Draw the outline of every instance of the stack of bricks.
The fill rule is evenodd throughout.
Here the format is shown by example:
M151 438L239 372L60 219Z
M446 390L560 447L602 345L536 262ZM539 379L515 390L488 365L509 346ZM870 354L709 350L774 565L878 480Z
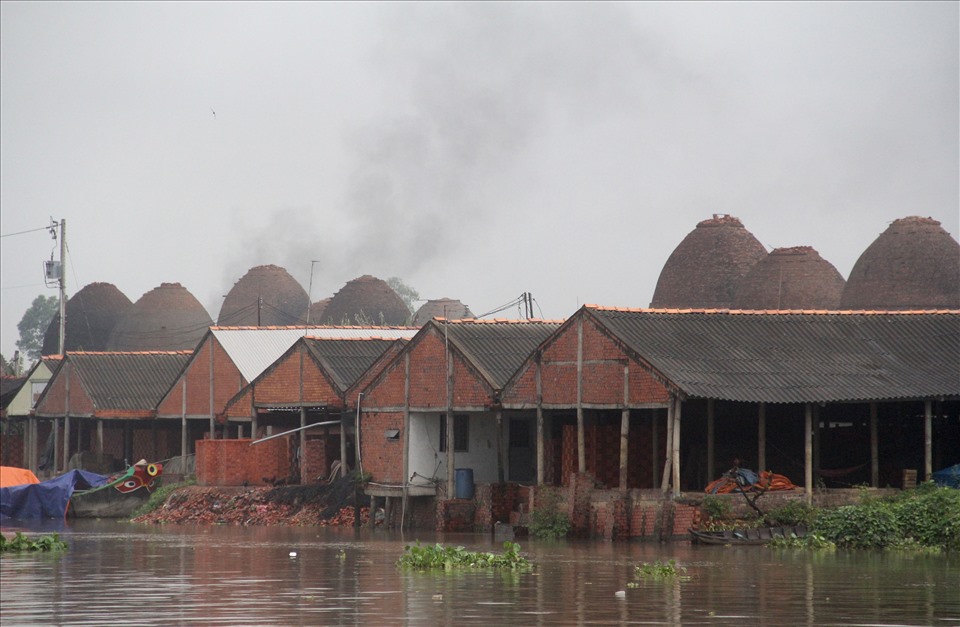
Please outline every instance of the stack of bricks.
M306 451L304 457L304 465L301 483L305 484L330 479L330 467L333 462L340 459L339 436L325 436L317 438L308 438L306 444Z
M508 523L510 519L510 515L513 510L517 492L517 484L509 483L491 485L491 515L494 522Z
M288 479L290 472L290 455L287 442L281 438L253 446L250 439L213 440L205 439L196 442L196 474L198 484L204 486L219 486L264 485L264 479Z
M632 508L631 513L630 533L632 537L654 538L656 534L656 523L659 513L657 504L653 503L635 503Z
M595 484L594 478L589 473L572 473L568 481L568 495L566 500L571 526L570 535L583 537L588 536L591 530L591 520L592 516L591 503L591 497Z
M673 517L672 534L675 538L689 535L689 529L693 526L695 517L698 510L697 506L675 503L673 503Z
M436 530L443 532L474 532L474 518L475 508L473 500L461 499L437 500L436 519Z
M26 464L23 461L24 442L22 434L7 433L0 436L0 465L21 468L25 468Z
M476 531L491 532L495 522L493 515L493 509L492 484L486 483L482 483L475 486L474 501L475 505L474 524Z

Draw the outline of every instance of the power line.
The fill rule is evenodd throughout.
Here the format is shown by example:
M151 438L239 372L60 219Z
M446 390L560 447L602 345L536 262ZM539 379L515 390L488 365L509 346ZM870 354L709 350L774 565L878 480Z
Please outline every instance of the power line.
M46 231L50 229L50 225L42 227L13 233L4 234L0 235L0 238L2 238L19 235L40 231Z

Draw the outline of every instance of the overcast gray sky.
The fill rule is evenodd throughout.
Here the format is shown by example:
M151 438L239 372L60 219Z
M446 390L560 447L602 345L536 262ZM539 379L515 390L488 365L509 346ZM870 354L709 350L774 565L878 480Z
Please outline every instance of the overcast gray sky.
M960 173L957 2L663 3L65 3L0 3L0 229L6 235L67 219L68 297L90 282L112 282L134 302L162 282L181 282L217 318L223 296L252 265L281 264L306 287L314 264L312 301L329 296L358 275L399 276L426 298L453 297L480 314L530 291L545 318L566 318L584 303L648 307L660 269L676 245L702 220L717 212L735 215L767 248L812 245L846 277L862 251L897 217L932 216L958 239ZM0 350L10 358L18 338L16 324L37 294L56 295L43 285L42 264L54 248L48 233L43 231L2 238Z

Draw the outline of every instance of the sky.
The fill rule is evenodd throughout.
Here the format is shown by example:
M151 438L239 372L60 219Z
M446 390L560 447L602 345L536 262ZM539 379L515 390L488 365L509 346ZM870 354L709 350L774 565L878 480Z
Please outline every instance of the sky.
M182 283L216 320L225 294L252 266L281 265L320 301L358 276L399 277L426 299L456 297L480 315L531 292L537 316L566 319L585 303L624 307L648 307L664 261L696 224L718 212L736 216L766 248L811 245L846 278L861 253L896 219L914 215L935 217L955 239L960 238L960 19L957 2L637 3L155 3L5 2L0 5L0 352L11 358L19 335L16 326L36 296L58 294L44 285L43 262L60 253L44 226L65 219L67 296L94 282L113 283L133 302L162 283ZM520 317L519 308L496 315Z

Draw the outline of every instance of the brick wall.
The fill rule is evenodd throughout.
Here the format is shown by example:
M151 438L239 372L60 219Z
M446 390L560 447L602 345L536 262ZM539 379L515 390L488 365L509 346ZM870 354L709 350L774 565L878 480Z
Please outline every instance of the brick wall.
M251 439L216 440L204 439L196 442L196 473L198 485L207 486L242 486L245 482L249 485L266 485L263 479L285 479L289 478L292 457L288 438L278 438L250 447Z
M361 419L361 453L364 472L370 474L373 481L384 483L399 483L403 482L403 429L404 417L402 412L364 412ZM389 429L399 430L399 438L389 440L384 437L384 432Z
M474 523L475 505L473 499L449 499L436 501L436 530L444 532L474 532Z

